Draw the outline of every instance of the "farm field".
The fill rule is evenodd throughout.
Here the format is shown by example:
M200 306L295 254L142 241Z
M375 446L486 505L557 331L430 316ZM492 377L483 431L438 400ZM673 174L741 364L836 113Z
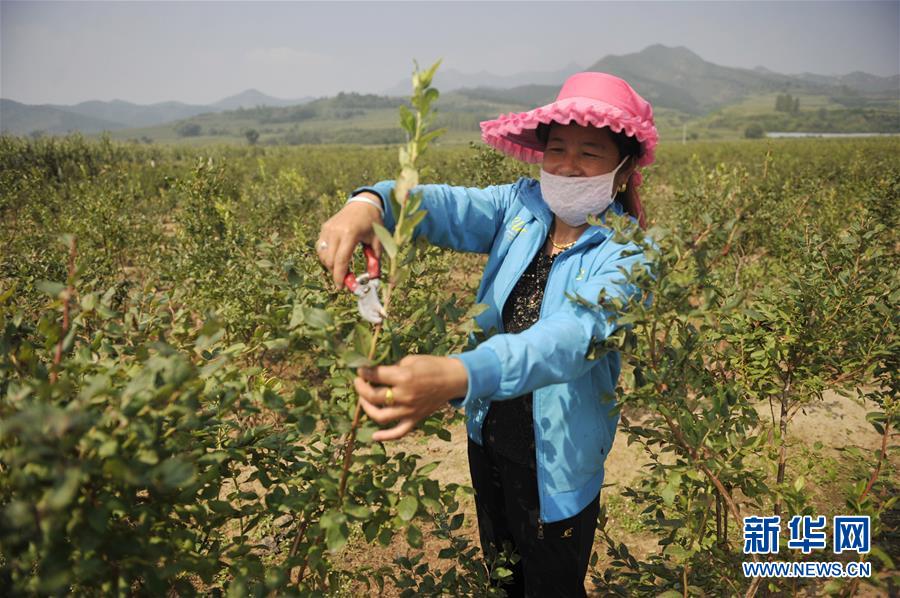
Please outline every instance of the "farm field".
M280 108L261 106L219 113L211 112L152 126L126 128L89 135L89 139L99 140L106 136L115 141L196 147L214 144L239 146L254 145L270 146L331 144L383 146L403 142L403 132L395 126L397 107L404 102L403 98L351 93L321 98L305 104ZM898 134L900 130L900 105L891 97L850 100L823 95L798 93L791 97L797 104L798 110L790 113L776 111L778 93L752 94L737 102L700 114L663 106L654 109L654 119L661 138L666 143L700 140L732 141L745 138L747 126L760 125L765 131L872 133ZM520 98L470 93L450 92L437 101L435 126L447 128L447 132L434 142L436 146L457 146L480 141L479 122L500 114L527 110L527 100ZM251 142L246 135L251 131L257 134ZM552 101L552 92L547 96L538 101Z
M448 407L398 443L370 443L375 426L363 419L348 471L340 463L356 405L352 372L372 346L386 364L410 354L443 355L462 350L473 327L474 299L486 257L437 247L398 231L397 282L388 325L374 338L349 291L336 292L312 248L322 223L341 208L353 188L398 176L397 146L314 146L150 145L75 136L64 138L0 138L0 585L16 593L300 595L502 595L490 582L508 575L507 562L484 562L478 545L461 414ZM601 521L588 578L592 594L625 596L824 595L889 596L898 593L898 385L900 138L697 141L660 145L656 163L645 172L641 194L659 250L657 276L634 279L655 301L632 313L634 329L621 331L596 350L622 350L621 423L607 462ZM742 516L776 514L782 517L782 546L776 560L868 561L872 576L829 580L771 579L755 584L741 574ZM461 139L428 148L415 165L421 181L484 187L538 174L536 170ZM871 552L807 555L787 547L787 519L796 515L870 515ZM646 236L617 222L615 231L646 247Z

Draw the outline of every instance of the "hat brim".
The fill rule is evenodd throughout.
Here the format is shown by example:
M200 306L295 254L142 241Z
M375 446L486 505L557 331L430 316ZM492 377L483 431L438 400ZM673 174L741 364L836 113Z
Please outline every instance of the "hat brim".
M617 107L596 99L583 97L571 97L526 112L505 114L496 119L481 122L482 140L492 147L516 159L533 164L543 162L543 146L536 136L537 125L553 122L564 123L574 122L582 126L608 127L615 132L623 132L638 139L644 153L638 160L638 166L646 166L654 161L656 146L660 138L653 122L630 114Z

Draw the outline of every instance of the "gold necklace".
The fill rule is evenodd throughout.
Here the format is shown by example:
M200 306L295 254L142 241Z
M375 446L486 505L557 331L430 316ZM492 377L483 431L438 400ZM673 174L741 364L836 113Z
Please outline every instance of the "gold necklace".
M558 244L554 241L553 236L555 232L556 224L555 221L551 227L550 236L550 241L554 248L562 250L565 250L573 246L577 241L577 240L561 245Z
M555 248L564 250L569 248L573 246L577 241L578 240L568 243L569 244L560 245L556 244L552 237L551 238L551 242L552 244Z

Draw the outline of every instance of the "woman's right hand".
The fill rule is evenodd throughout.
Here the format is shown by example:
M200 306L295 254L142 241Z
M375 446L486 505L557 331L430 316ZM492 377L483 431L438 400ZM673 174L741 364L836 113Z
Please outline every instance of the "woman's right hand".
M376 256L380 260L382 253L382 246L374 231L372 223L384 224L379 209L365 202L353 202L347 204L323 224L316 242L316 251L319 259L327 271L332 274L335 286L338 291L344 287L344 279L350 267L352 258L357 246L361 243L371 245ZM380 197L369 192L361 192L359 196L369 197L380 203ZM319 248L323 240L328 244L325 249Z

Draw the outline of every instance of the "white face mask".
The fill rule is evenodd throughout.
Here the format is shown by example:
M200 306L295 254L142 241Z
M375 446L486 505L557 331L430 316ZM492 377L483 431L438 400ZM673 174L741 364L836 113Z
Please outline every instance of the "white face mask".
M542 194L552 212L570 226L576 227L587 223L587 216L600 214L613 202L615 195L613 191L615 175L629 156L626 156L612 172L590 177L574 177L553 175L542 168L540 175L540 186Z

